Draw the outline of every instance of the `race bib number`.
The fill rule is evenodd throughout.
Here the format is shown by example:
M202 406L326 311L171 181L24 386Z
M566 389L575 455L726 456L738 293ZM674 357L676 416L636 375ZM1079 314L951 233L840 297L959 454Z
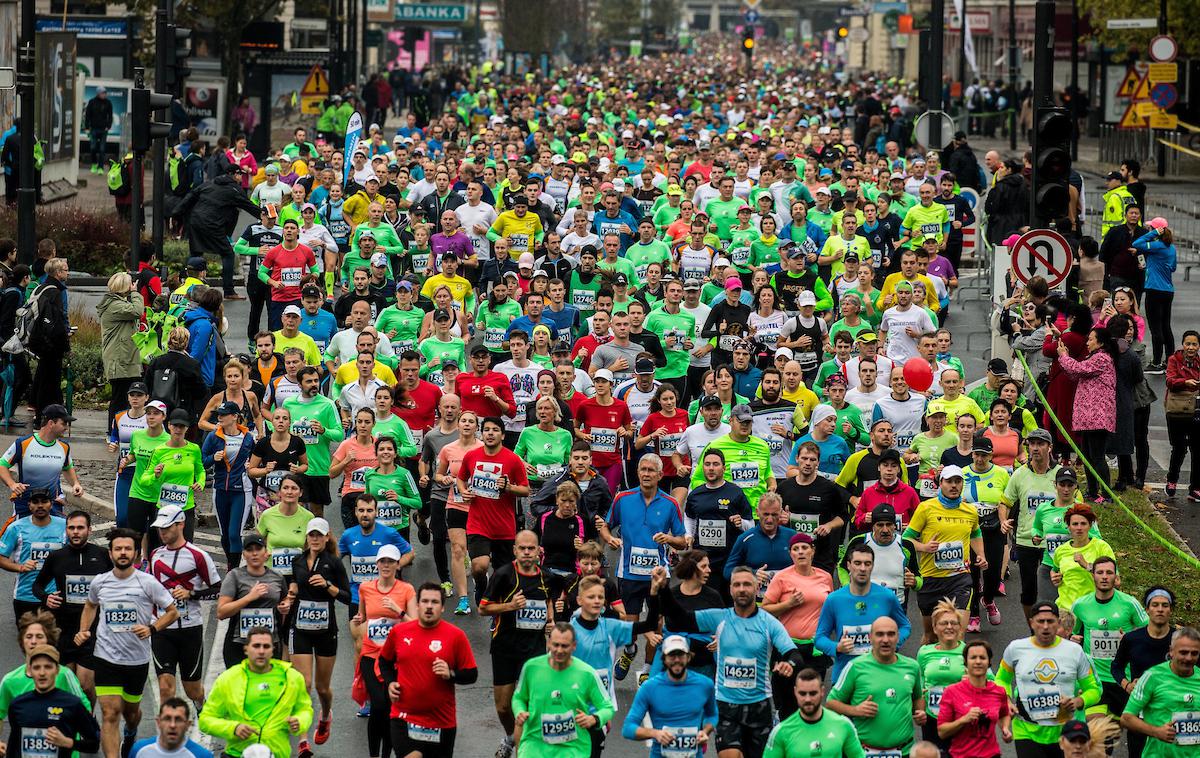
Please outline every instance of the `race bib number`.
M700 730L696 727L665 727L672 735L672 741L666 746L661 746L660 755L664 758L695 758L699 748L698 735Z
M806 351L795 354L795 357L797 361L801 366L803 370L810 370L818 364L817 352L811 351Z
M772 327L760 327L756 332L756 339L767 348L773 351L780 335L779 327L770 326Z
M1177 712L1172 715L1172 723L1176 736L1176 744L1180 746L1193 746L1200 745L1200 712L1192 711L1188 712Z
M610 453L615 453L617 448L618 434L616 429L610 429L594 428L590 430L592 437L592 446L593 452Z
M754 462L733 462L729 468L731 482L744 489L750 489L758 486L760 477L759 465Z
M301 550L297 548L276 548L271 551L271 568L277 572L286 576L291 576L294 557L300 554Z
M935 716L939 713L941 700L944 692L944 686L935 686L929 688L927 695L927 707Z
M634 576L640 576L649 577L653 571L660 563L660 554L657 549L632 546L630 550L629 561L629 573Z
M922 235L929 234L936 234L940 236L942 229L942 225L937 223L926 223L919 226L921 236Z
M1024 697L1024 706L1031 719L1038 722L1051 722L1056 721L1061 701L1060 692L1056 689L1042 690Z
M975 505L981 521L992 516L998 512L998 505L994 503L976 503Z
M311 445L316 444L319 440L319 436L308 422L306 418L293 423L291 429L291 433L300 438L305 445Z
M433 727L423 727L408 723L407 726L408 735L411 740L416 741L436 744L441 742L442 729Z
M681 269L681 279L686 282L703 280L707 273L705 269L699 268L690 268L686 267Z
M1094 659L1113 660L1123 634L1120 630L1094 630L1089 633L1090 641L1090 656Z
M47 738L47 729L21 729L21 755L27 758L56 758L59 754L59 749Z
M508 236L512 249L521 249L528 250L529 248L530 235L526 234L510 234Z
M718 336L718 349L727 352L732 352L734 346L740 339L740 337L736 335L724 334Z
M500 499L499 481L501 476L501 468L498 464L482 462L476 465L469 483L470 490L478 497L494 500Z
M897 449L904 450L911 446L913 440L915 435L911 433L901 433L895 435L895 446Z
M959 541L939 543L938 549L934 552L934 562L935 568L943 570L959 570L964 568L964 544Z
M63 543L38 541L39 542L32 542L30 546L30 558L36 562L39 568L43 565L46 559L52 552L61 548Z
M164 483L161 487L157 507L161 509L166 506L172 505L183 508L187 505L188 500L189 486L178 484Z
M430 260L431 254L430 252L418 253L415 252L411 254L412 265L415 271L422 273L428 268Z
M186 623L190 621L190 607L192 603L190 600L176 598L174 603L179 615L179 621Z
M894 748L873 749L864 747L864 755L870 758L903 758L903 753L900 749Z
M862 655L870 651L870 624L862 625L848 625L843 628L843 635L850 638L853 646L849 654L856 656Z
M557 476L563 471L564 467L559 464L536 464L535 468L537 478L543 481L547 481Z
M679 443L684 435L681 434L668 434L658 439L658 450L661 455L668 456L674 453L678 448Z
M64 579L65 586L63 590L64 599L68 604L81 605L85 603L88 597L91 583L94 577L86 575L71 575L67 574Z
M369 639L378 644L385 642L388 635L393 627L397 623L397 619L391 618L379 618L375 619L368 619L367 626L367 635Z
M724 686L731 689L753 689L757 681L757 663L756 659L727 656L722 661L722 678Z
M930 477L924 477L919 480L919 495L921 499L929 499L935 497L938 491L936 480Z
M132 632L134 627L140 623L137 606L134 602L115 601L110 603L106 603L103 608L105 623L109 630L115 632Z
M322 631L328 629L330 617L328 603L317 601L301 600L297 602L296 629L306 631Z
M248 632L255 627L264 627L275 633L275 618L274 611L269 608L246 608L239 611L239 636L245 638Z
M727 535L728 521L721 519L700 519L698 523L698 535L700 547L723 548L727 545Z
M1044 536L1045 548L1047 555L1052 557L1056 549L1060 546L1070 541L1070 534L1048 534Z
M350 487L357 491L362 491L365 487L365 474L372 469L369 467L361 467L352 472L351 475Z
M581 310L592 310L595 304L597 291L588 289L577 289L572 292L571 303L577 308Z
M485 329L483 340L486 347L490 350L499 351L502 345L506 331L504 327L492 327L490 326Z
M1026 507L1029 514L1034 514L1040 505L1054 502L1055 498L1053 495L1047 496L1029 495L1026 499Z
M264 478L263 484L266 489L271 492L277 492L284 476L286 476L286 472L276 471L271 471Z
M516 628L522 630L543 630L548 620L548 608L546 600L526 599L524 607L516 611Z
M731 262L736 265L744 268L748 262L750 257L750 248L743 246L734 249L730 251Z
M299 286L303 273L303 269L298 267L286 267L281 269L281 281L284 286L294 287Z
M793 528L800 532L812 536L819 525L819 514L792 513L791 520Z
M377 565L373 556L362 556L352 555L350 560L351 570L350 578L353 583L360 584L379 577Z
M571 742L577 739L576 727L574 714L570 711L552 714L543 714L541 723L543 741L548 744L563 744Z
M380 523L390 527L394 527L405 524L405 509L399 504L392 501L384 500L377 503L377 521Z

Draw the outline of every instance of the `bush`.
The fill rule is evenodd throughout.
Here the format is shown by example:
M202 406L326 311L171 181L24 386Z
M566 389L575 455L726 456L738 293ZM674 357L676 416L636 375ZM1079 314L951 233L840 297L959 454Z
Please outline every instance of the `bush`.
M102 277L127 268L131 230L129 224L119 218L115 210L101 211L89 210L73 204L41 206L37 209L36 234L38 239L52 239L57 247L57 256L68 259L73 270ZM17 217L16 208L0 207L0 237L16 238Z
M67 357L66 365L71 373L75 406L91 407L108 401L109 385L105 377L102 354L101 325L94 315L94 310L90 310L77 303L71 307L69 317L71 325L79 328L71 338L71 350Z

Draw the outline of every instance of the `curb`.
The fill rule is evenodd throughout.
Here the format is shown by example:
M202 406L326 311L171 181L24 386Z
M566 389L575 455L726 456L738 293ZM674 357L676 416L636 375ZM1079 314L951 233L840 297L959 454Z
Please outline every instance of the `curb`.
M86 510L90 512L99 512L115 520L115 508L113 503L84 492L82 496L76 497L68 492L64 491L66 502L69 506Z

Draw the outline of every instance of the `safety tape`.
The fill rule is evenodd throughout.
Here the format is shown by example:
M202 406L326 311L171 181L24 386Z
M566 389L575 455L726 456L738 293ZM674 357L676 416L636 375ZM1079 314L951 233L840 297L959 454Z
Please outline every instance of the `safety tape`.
M1149 527L1137 514L1132 511L1110 487L1107 481L1102 480L1083 454L1051 408L1042 390L1035 381L1032 385L1047 415L1051 418L1063 439L1065 439L1086 468L1099 483L1102 488L1125 513L1148 534L1181 559L1196 568L1200 568L1200 561L1182 550L1178 546ZM1034 376L1022 352L1016 350L1016 356L1024 368L1026 377Z
M1162 144L1181 152L1194 157L1200 158L1200 152L1183 146L1165 139L1159 138L1157 141Z

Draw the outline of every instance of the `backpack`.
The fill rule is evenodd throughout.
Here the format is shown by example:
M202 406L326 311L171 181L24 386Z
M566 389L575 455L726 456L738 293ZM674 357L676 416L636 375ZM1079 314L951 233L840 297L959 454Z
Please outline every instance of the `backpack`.
M148 307L145 314L145 327L134 333L132 338L137 347L144 363L166 352L168 337L172 329L179 324L178 315Z
M168 408L174 409L179 406L180 383L179 374L174 367L154 368L151 373L150 396L152 400L158 400L167 404Z
M42 140L35 140L33 150L35 171L40 171L43 169L45 162L45 152Z
M168 160L167 173L169 188L172 194L178 197L184 197L191 188L191 180L189 168L190 161L186 158L182 158L173 154Z
M114 160L110 160L110 164L106 174L107 183L110 195L121 197L129 193L130 189L127 185L123 164Z
M38 357L29 347L39 341L50 321L49 316L43 313L42 301L46 293L56 286L52 284L43 284L38 286L24 304L16 312L13 335L2 346L3 351L12 354L26 354Z

